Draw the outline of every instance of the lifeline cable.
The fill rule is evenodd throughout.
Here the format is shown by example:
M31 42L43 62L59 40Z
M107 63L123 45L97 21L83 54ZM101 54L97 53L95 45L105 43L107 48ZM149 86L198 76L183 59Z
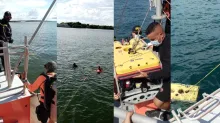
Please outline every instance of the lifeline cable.
M200 83L213 72L215 71L213 70L216 70L220 65L219 63L215 68L214 68L207 74L195 84L193 85L195 86L199 84ZM192 89L194 87L190 87L188 91Z
M141 25L141 30L142 28L142 27L147 17L150 10L150 6L147 11L144 19ZM139 35L139 32L138 33Z

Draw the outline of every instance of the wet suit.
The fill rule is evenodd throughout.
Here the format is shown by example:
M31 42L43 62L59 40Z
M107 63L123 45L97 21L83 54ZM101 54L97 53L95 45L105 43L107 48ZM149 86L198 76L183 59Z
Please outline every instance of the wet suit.
M151 82L160 81L162 78L163 80L162 92L158 92L158 94L156 96L159 100L163 102L167 102L170 101L170 80L171 82L170 67L170 35L168 34L167 33L161 45L157 47L154 47L153 50L158 52L159 54L160 60L162 64L162 69L160 71L154 72L148 74L149 79L153 81Z
M12 36L12 31L11 27L9 23L6 19L2 19L1 21L0 19L0 40L3 40L5 42L13 43L13 39L11 38ZM4 57L2 56L0 56L1 58L2 65L4 68L5 70L4 61ZM0 42L0 47L3 47L3 43ZM0 53L3 53L3 50L0 50Z

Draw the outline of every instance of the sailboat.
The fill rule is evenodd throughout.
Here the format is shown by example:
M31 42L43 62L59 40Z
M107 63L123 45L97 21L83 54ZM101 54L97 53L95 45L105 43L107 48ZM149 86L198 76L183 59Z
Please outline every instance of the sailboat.
M0 123L39 123L36 116L35 112L35 108L39 105L38 97L34 94L29 92L27 88L26 89L22 81L16 73L19 65L23 57L24 57L24 67L25 79L27 79L28 70L29 56L29 47L31 43L34 39L39 30L49 13L56 2L56 0L53 0L53 1L37 28L32 36L28 42L27 36L25 36L24 41L24 45L18 46L13 46L9 47L7 42L1 41L3 43L3 47L0 48L5 52L0 54L2 56L4 56L5 62L5 71L0 73ZM13 55L11 54L16 55L20 55L20 56L14 68L12 70L10 59L10 55ZM13 49L24 49L24 52L9 52Z

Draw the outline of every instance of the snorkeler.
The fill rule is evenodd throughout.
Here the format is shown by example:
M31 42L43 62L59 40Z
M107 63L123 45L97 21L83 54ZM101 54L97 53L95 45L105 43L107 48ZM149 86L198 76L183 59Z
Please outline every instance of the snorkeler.
M99 75L102 71L102 69L99 65L98 68L96 71Z
M73 68L77 68L78 66L77 67L76 63L73 63Z

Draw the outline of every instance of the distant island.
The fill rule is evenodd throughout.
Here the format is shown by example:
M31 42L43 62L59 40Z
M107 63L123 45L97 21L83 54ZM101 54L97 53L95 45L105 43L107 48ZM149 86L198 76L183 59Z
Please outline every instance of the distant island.
M112 30L115 28L113 26L101 25L96 25L90 24L92 25L88 24L84 24L79 22L61 22L63 23L58 23L57 26L58 27L73 28L83 28L98 29L105 29Z

